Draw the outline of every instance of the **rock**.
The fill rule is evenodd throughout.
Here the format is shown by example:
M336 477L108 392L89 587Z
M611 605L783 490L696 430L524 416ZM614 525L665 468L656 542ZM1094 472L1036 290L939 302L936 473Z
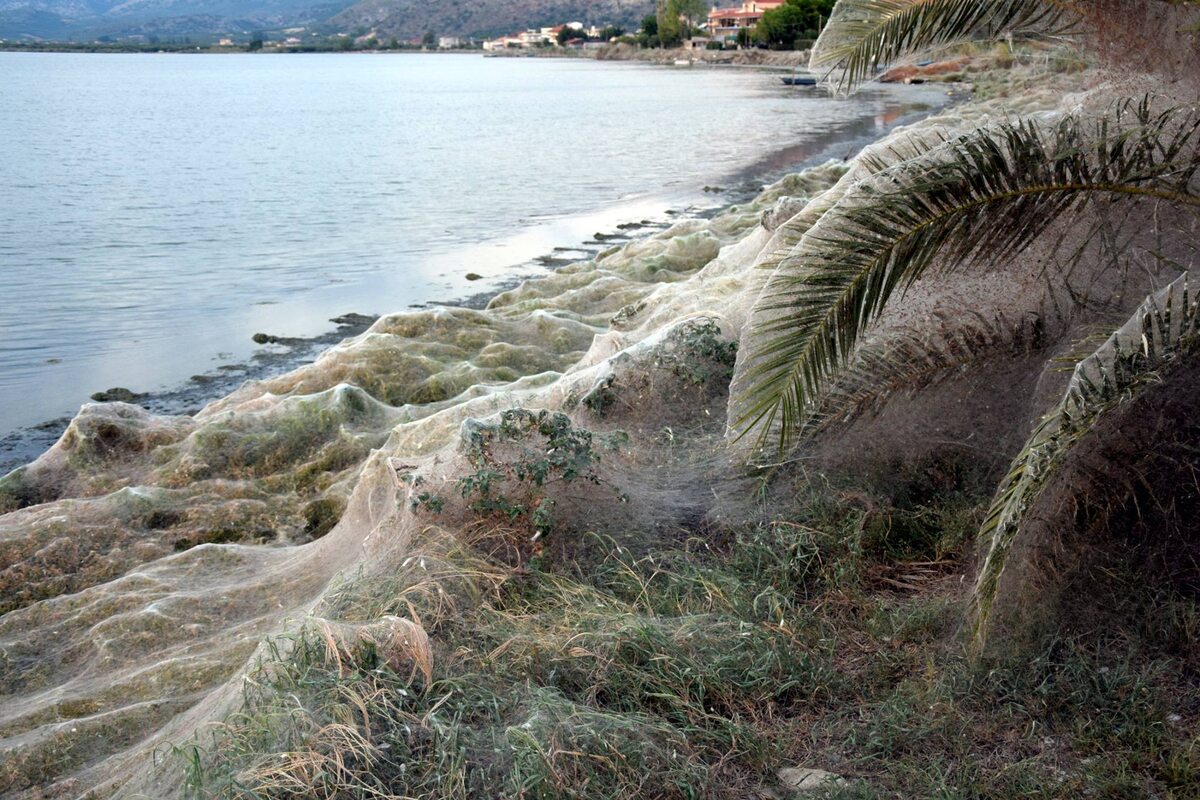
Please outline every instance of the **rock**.
M830 784L844 784L844 779L833 773L817 769L796 767L778 770L777 776L783 785L794 792L805 793L810 793L826 787Z
M476 281L480 280L484 277L477 273L471 272L466 274L465 278L469 281Z
M370 326L379 318L376 316L372 316L355 313L349 313L331 319L330 321L340 326L344 326L361 327L365 328Z
M115 402L134 403L145 395L133 392L127 388L119 387L115 387L105 391L96 393L90 396L92 400L98 402Z
M282 337L261 333L253 334L252 339L258 345L274 344L292 347L304 343L305 340L293 337Z

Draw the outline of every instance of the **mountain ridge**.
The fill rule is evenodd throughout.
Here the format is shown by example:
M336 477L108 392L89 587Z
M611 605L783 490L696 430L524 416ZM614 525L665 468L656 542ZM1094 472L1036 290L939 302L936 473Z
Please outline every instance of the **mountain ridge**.
M651 0L359 0L169 0L0 0L0 38L28 38L58 40L87 40L102 36L164 35L175 36L241 35L254 29L275 30L291 27L304 27L327 33L365 34L410 39L429 33L441 36L485 36L568 21L632 27L655 6Z
M435 4L418 0L362 0L331 18L330 23L360 32L365 28L380 35L409 39L428 33L463 36L490 36L524 29L573 21L599 25L616 24L631 28L655 7L653 0L490 0L444 0Z

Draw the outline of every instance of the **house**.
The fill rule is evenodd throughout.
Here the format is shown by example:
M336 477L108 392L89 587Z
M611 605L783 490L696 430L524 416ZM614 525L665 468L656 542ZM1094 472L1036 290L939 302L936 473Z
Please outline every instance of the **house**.
M753 30L761 20L764 12L785 5L785 0L744 0L740 6L724 8L714 7L708 16L708 29L712 37L717 40L735 40L739 29L744 28Z
M460 37L452 36L444 36L438 38L438 48L443 50L450 49L457 49L463 45L462 39Z
M485 41L482 48L487 52L502 51L508 49L533 47L542 44L543 40L540 31L531 30L509 36L501 36L496 39Z
M230 47L234 46L233 40L229 38L222 38L217 41L217 46L222 47Z
M529 29L517 35L522 47L535 47L540 46L549 42L549 38L539 29Z

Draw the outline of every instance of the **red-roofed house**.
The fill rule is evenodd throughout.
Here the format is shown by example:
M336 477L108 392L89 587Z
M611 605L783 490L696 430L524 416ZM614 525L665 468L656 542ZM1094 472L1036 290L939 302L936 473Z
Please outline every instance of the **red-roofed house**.
M714 39L734 40L740 28L754 29L762 19L763 12L777 8L785 4L785 0L744 0L741 6L722 8L714 7L708 16L708 26L710 34Z

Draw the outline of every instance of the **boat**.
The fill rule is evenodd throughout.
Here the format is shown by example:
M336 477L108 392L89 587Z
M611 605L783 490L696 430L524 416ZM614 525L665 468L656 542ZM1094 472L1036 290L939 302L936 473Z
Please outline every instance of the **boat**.
M818 78L806 72L802 72L802 68L796 67L790 76L781 78L784 84L790 86L816 86L818 83Z

